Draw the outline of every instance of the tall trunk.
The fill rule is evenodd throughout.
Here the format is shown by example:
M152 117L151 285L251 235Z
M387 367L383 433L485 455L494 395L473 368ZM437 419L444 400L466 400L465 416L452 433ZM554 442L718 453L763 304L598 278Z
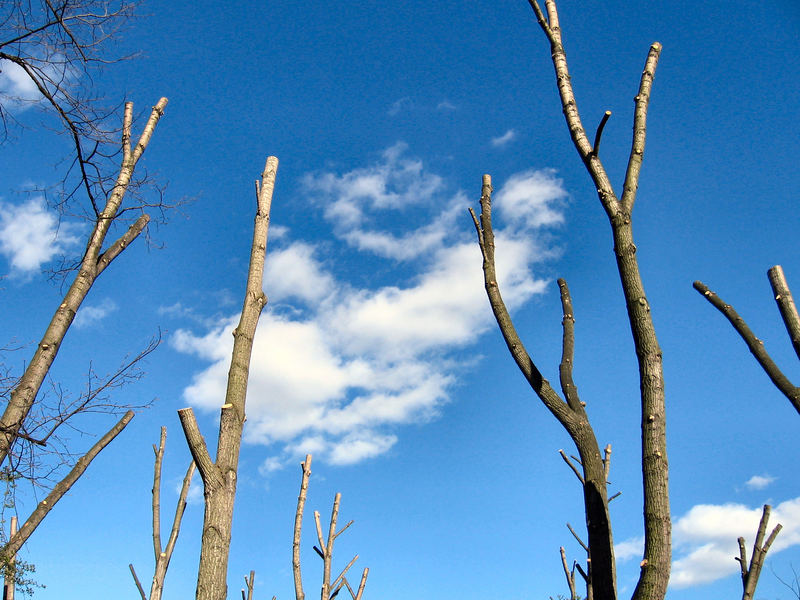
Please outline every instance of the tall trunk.
M196 596L197 600L225 600L227 596L227 570L241 440L245 416L246 393L253 342L260 314L267 302L262 285L271 203L278 163L277 157L268 157L260 185L256 182L257 208L247 284L240 321L233 333L234 343L225 401L221 409L216 461L212 462L191 408L181 409L178 413L191 451L204 485L205 510Z

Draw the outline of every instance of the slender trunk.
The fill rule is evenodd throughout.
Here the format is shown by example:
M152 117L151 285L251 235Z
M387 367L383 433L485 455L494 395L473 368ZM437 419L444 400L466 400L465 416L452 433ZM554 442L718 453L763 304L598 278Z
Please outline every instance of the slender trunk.
M98 276L141 232L150 220L146 214L141 217L115 242L105 251L101 253L104 242L110 227L117 215L131 180L136 165L147 146L157 123L163 113L168 100L163 97L153 109L138 143L132 148L130 143L133 109L132 103L126 103L122 137L123 160L116 182L103 210L98 216L88 242L79 271L42 337L32 358L16 387L12 390L8 404L0 420L0 464L5 463L24 423L34 404L42 384L54 361L62 342L82 303Z
M216 461L212 462L191 408L178 410L190 450L203 480L205 505L201 552L196 595L197 600L225 600L227 596L227 571L241 438L245 419L245 405L251 353L259 316L267 301L262 285L271 203L278 162L276 157L268 157L260 185L256 183L257 205L246 290L240 321L234 332L234 344L225 400L221 410Z

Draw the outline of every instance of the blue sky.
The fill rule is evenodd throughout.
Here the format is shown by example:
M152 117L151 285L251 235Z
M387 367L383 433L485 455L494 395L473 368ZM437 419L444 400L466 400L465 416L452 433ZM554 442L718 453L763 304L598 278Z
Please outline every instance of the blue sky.
M142 51L136 59L110 66L96 82L109 101L130 98L143 113L163 95L171 99L143 161L167 186L167 200L192 199L151 234L160 249L138 241L97 282L63 348L53 374L67 387L80 390L88 366L108 372L161 328L166 342L146 361L147 378L119 392L121 402L153 402L102 455L42 525L22 554L37 566L38 599L136 597L127 565L133 561L143 581L153 572L149 510L153 451L162 424L169 428L163 488L165 521L189 459L175 410L192 404L207 440L214 439L233 326L245 280L257 178L268 154L280 157L264 285L269 298L255 346L230 565L229 592L237 593L243 575L255 568L257 597L292 598L291 532L303 455L315 454L307 510L328 513L335 491L343 492L342 518L356 523L336 544L341 566L356 552L370 572L366 598L545 598L566 592L558 548L565 544L570 559L583 557L564 524L582 525L580 487L556 451L571 444L516 370L494 325L482 287L480 254L467 208L477 206L482 173L494 175L500 281L523 339L547 378L557 378L561 318L555 277L570 283L576 314L576 381L601 444L612 443L611 490L623 492L612 504L621 598L631 593L638 572L641 504L638 427L638 377L606 219L563 124L546 41L525 1L354 3L147 2L118 43L118 52ZM601 155L615 183L624 175L634 96L650 42L664 45L652 95L645 160L634 220L642 272L664 354L675 549L671 598L686 600L739 594L735 538L743 534L751 545L761 505L770 502L784 526L763 573L758 598L791 598L773 574L786 578L800 565L800 505L795 442L800 420L785 398L774 389L724 319L690 287L700 278L742 313L788 375L798 380L797 363L771 296L765 270L779 263L800 294L800 266L796 242L798 108L800 7L786 2L561 3L561 23L579 107L588 125L611 109ZM0 240L3 309L0 338L28 346L2 358L18 370L59 301L59 289L40 274L59 254L77 252L85 225L65 219L54 238L54 214L21 190L57 182L66 143L32 126L1 147ZM197 488L167 578L166 597L187 597L193 592L203 506ZM307 594L314 594L321 570L308 520L304 564ZM33 252L21 224L35 221L47 234ZM85 426L104 432L111 420L95 418ZM90 447L93 437L75 435L76 450ZM23 517L35 505L30 499L18 508ZM33 110L17 114L36 126Z

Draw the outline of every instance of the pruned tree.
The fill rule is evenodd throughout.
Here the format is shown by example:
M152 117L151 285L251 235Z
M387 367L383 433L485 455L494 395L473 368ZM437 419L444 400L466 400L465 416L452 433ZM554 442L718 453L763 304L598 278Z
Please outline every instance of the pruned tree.
M757 337L744 320L731 305L725 302L702 282L696 280L692 286L725 316L746 344L758 363L778 390L784 394L796 411L800 414L800 387L794 385L778 366L765 349L764 342ZM776 265L768 270L768 276L775 300L795 352L800 359L800 317L781 265Z
M591 143L579 113L571 81L556 4L553 0L546 0L544 12L536 0L528 0L549 43L563 112L572 141L591 178L611 226L615 256L638 363L640 382L644 532L645 544L639 579L633 594L634 600L662 600L666 593L671 561L671 528L669 502L664 383L661 352L638 265L632 227L632 216L645 144L647 111L661 44L653 42L646 59L635 100L632 143L621 195L616 193L599 154L601 135L611 113L606 111ZM574 316L569 290L563 278L558 280L563 316L562 356L559 371L561 394L556 391L544 377L518 335L501 295L495 269L495 242L491 218L492 177L484 174L480 203L480 217L471 211L482 255L485 287L496 320L510 352L530 386L571 437L578 452L578 468L583 492L593 595L600 600L611 600L617 597L615 561L604 458L573 380Z
M102 211L101 200L109 194L114 183L107 159L116 153L115 141L119 120L117 107L106 106L94 89L94 77L96 70L117 60L110 43L133 15L138 2L123 0L8 0L0 4L0 71L5 72L6 85L0 88L0 126L3 140L7 137L10 122L22 124L22 118L16 116L31 106L44 110L46 127L68 136L73 158L64 177L64 192L58 203L68 202L82 189L90 201L96 215Z
M368 567L363 570L358 588L354 591L346 577L347 573L359 558L356 554L331 583L331 574L334 546L336 539L342 534L354 523L351 519L342 529L337 531L338 516L341 499L341 493L336 493L333 503L328 534L324 535L320 520L320 512L314 511L314 517L319 545L312 547L323 562L323 572L321 590L321 600L331 600L337 596L343 588L347 589L353 600L361 600L366 584L369 572ZM301 464L302 473L301 484L295 518L292 561L296 600L305 600L302 580L300 554L302 525L311 469L312 455L308 454Z
M748 564L744 537L737 538L740 554L735 560L739 561L743 588L742 600L753 600L756 588L767 553L782 528L781 524L776 525L770 534L765 538L771 510L771 505L764 505L756 535L750 560Z
M44 416L37 410L42 407L44 393L42 388L67 333L80 307L97 279L106 269L143 231L149 220L148 214L142 214L115 240L107 245L106 240L114 224L127 209L123 202L137 166L166 107L167 99L163 97L153 108L138 140L132 141L133 105L126 102L122 131L122 161L113 189L98 212L87 240L83 257L72 282L52 317L23 373L8 390L5 407L0 420L0 464L10 479L16 476L20 462L40 448L50 446L57 430L82 413L95 411L118 413L130 408L106 401L105 392L129 380L139 361L156 347L157 339L133 360L126 362L121 369L104 381L95 382L90 372L90 388L74 402L57 402L55 413ZM0 551L5 556L13 555L30 536L41 521L77 480L100 451L121 432L133 417L133 411L127 410L120 420L87 452L79 458L71 470L61 479Z
M186 507L188 494L195 468L195 462L191 462L183 479L169 536L166 545L162 547L161 528L161 477L166 438L166 427L162 426L159 445L153 445L155 457L154 466L154 478L152 492L152 530L154 557L155 565L150 594L146 596L132 564L129 567L142 600L161 600L165 579L169 565L180 530L182 518Z
M234 343L225 399L221 409L216 458L212 460L205 441L201 434L192 408L180 409L178 413L190 451L203 481L205 505L201 551L196 596L197 600L225 600L227 596L227 573L240 447L246 412L246 396L252 347L260 314L267 302L262 284L272 197L278 163L278 158L268 157L260 183L256 180L256 193L257 205L246 289L239 323L233 332Z

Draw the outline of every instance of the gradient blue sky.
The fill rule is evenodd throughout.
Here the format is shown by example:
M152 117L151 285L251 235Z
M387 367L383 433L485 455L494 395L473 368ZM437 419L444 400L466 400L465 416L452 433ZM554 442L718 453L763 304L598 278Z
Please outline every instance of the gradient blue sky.
M480 257L467 207L477 205L482 173L492 173L497 193L498 257L518 328L545 376L555 380L560 352L560 311L555 277L570 282L577 320L575 378L601 444L612 443L613 525L618 547L620 597L630 595L638 573L641 508L638 426L638 376L605 217L563 123L546 42L526 2L197 2L143 3L141 15L118 41L120 52L142 51L137 59L110 66L96 83L110 101L128 97L144 113L162 94L171 100L144 158L149 170L168 183L167 200L194 199L152 235L164 248L150 249L140 240L100 279L62 350L53 376L78 390L90 361L99 372L110 370L161 327L167 341L146 363L147 378L119 394L122 402L154 401L101 456L34 535L21 557L36 564L40 600L137 597L126 565L133 561L143 581L152 573L150 506L152 450L162 424L169 428L163 495L166 521L189 457L175 411L193 404L206 438L213 441L232 325L244 284L254 206L253 187L268 154L280 157L264 286L271 301L264 314L255 352L230 563L230 598L238 594L242 575L255 568L257 598L292 598L291 531L303 454L315 453L308 508L327 515L335 491L343 492L342 518L356 523L337 543L340 566L356 552L371 570L365 598L544 598L566 592L558 548L565 544L570 559L582 557L564 524L582 525L583 511L578 483L557 454L570 440L523 382L495 329L481 283ZM777 580L800 566L800 489L796 467L798 415L772 386L728 325L690 286L699 278L737 307L791 378L800 376L767 282L766 269L780 263L800 294L797 209L800 9L795 2L614 2L561 2L561 22L579 107L588 126L611 109L601 155L617 185L624 174L634 96L650 42L664 44L651 101L646 155L634 220L642 271L664 353L676 562L670 598L685 600L738 595L735 536L753 539L760 506L769 501L784 526L765 567L758 598L791 598ZM22 255L14 224L48 215L20 189L56 183L66 144L32 128L1 147L0 238L3 313L0 338L29 345L3 359L18 370L59 301L58 289L38 273L49 264L44 252ZM198 489L189 506L167 581L166 598L192 596L203 508ZM305 593L315 595L320 571L311 518L306 526ZM64 222L55 245L74 253L80 225ZM98 418L87 425L105 431L111 420ZM93 444L89 436L76 438L76 449ZM32 110L17 116L37 123Z

